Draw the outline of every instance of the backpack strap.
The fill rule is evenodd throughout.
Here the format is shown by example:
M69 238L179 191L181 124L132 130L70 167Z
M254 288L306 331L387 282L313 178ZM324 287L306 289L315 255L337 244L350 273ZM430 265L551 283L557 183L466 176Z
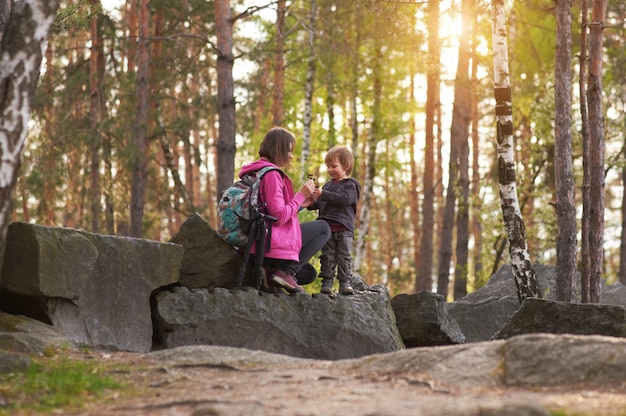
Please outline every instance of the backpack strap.
M260 210L258 218L252 222L249 238L244 252L243 261L238 274L238 286L242 286L246 270L250 255L252 244L256 242L256 249L254 265L255 288L260 289L262 282L262 267L265 252L270 249L272 223L278 219L266 214ZM272 166L266 166L257 172L259 182L269 170L278 170L284 178L284 172L279 168Z

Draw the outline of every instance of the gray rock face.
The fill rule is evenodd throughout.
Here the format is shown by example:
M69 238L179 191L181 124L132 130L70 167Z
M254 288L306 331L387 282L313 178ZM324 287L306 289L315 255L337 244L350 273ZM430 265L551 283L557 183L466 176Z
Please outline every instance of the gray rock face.
M260 350L303 358L313 358L331 360L360 357L366 355L394 351L404 348L386 290L364 292L353 296L299 295L292 296L267 294L251 288L231 291L224 289L207 290L179 287L169 291L158 292L155 297L155 336L165 348L199 344L238 347Z
M618 305L588 304L577 304L545 300L534 298L528 298L523 301L522 305L499 331L494 334L494 339L503 339L522 334L539 333L590 335L604 335L618 337L626 337L626 308Z
M574 335L533 334L516 336L506 340L503 350L504 361L504 384L511 386L544 386L573 385L579 383L586 383L596 385L619 385L626 382L626 339L594 335L583 336Z
M222 240L214 229L199 214L195 213L184 222L176 235L170 241L183 246L184 250L180 273L180 285L190 288L205 288L210 289L218 287L233 288L237 285L237 277L242 261L242 256L234 250L234 248ZM249 269L243 285L251 285L252 281Z
M30 355L42 355L63 347L71 347L72 343L66 338L61 335L51 326L23 316L18 316L0 312L0 373L7 373L25 369L31 364Z
M11 308L19 308L24 299L28 300L28 307L18 312L52 324L56 329L76 343L139 352L150 351L152 344L152 329L150 295L156 289L177 282L183 250L179 245L132 238L102 235L58 227L47 227L23 223L12 223L9 227L7 237L7 250L0 288L3 292L3 309L12 312Z
M511 265L503 265L498 270L489 280L487 284L459 300L446 305L449 314L458 324L465 336L466 342L477 342L489 340L495 333L501 329L512 315L519 309L520 305ZM553 266L534 264L533 267L535 271L543 298L548 299L553 299L556 292L556 270Z
M465 337L455 320L448 315L443 296L427 291L422 291L412 294L401 294L394 297L390 302L396 316L397 326L406 347L417 347L456 344L465 343Z

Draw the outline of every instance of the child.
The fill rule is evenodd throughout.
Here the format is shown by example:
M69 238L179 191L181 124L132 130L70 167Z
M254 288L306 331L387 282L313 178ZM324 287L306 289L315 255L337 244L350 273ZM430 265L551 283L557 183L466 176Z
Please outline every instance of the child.
M361 187L358 181L350 176L354 163L354 158L350 150L343 146L335 146L328 151L325 158L328 173L332 180L326 183L321 189L317 189L313 192L314 202L307 209L312 210L319 209L318 219L324 220L329 224L331 231L331 236L322 249L320 276L323 280L320 293L331 294L336 270L337 277L340 283L338 292L345 295L353 295L354 291L351 285L352 275L352 265L351 252L355 226L357 202L360 196Z

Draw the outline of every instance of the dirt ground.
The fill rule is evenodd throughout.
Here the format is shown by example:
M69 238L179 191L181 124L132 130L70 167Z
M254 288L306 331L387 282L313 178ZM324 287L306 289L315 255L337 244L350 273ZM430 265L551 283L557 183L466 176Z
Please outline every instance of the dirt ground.
M260 370L253 365L247 369L245 364L236 368L230 365L170 366L154 360L143 354L115 352L77 354L76 359L98 360L132 368L115 374L133 387L123 392L116 392L95 403L88 403L79 411L54 413L76 415L122 416L155 415L171 416L184 415L243 415L247 416L276 415L392 415L396 416L411 415L516 415L626 415L626 385L599 390L589 386L563 388L519 389L484 387L464 388L440 386L433 382L417 380L405 374L362 374L328 362L305 360L295 366L289 356L284 363L274 363Z

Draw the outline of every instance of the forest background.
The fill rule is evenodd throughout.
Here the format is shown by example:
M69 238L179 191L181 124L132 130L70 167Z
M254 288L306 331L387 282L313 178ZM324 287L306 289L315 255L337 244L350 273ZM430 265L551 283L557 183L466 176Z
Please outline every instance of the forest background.
M392 293L411 292L425 282L450 300L463 295L450 290L460 275L466 292L479 288L507 259L508 242L499 200L491 47L493 19L490 2L453 0L434 2L366 0L341 1L321 0L268 1L144 0L138 1L62 0L45 55L14 196L12 219L110 234L138 236L131 226L133 174L138 160L146 162L140 237L166 242L192 212L199 212L211 225L216 226L216 197L244 162L255 160L260 142L268 128L280 124L296 133L296 160L290 173L296 185L310 174L325 182L324 151L338 143L352 148L356 158L355 176L365 185L359 208L354 260L355 270L369 282L386 284ZM556 263L555 164L554 115L556 20L553 0L507 1L509 53L518 193L532 262ZM623 271L624 209L626 101L626 6L622 1L608 0L603 77L606 159L606 188L604 276L607 282L626 281ZM221 60L218 6L227 3L232 31L235 118L228 123L236 133L235 172L222 169L217 158L221 128L218 73ZM581 121L573 99L573 160L577 191L582 183ZM576 79L580 32L580 9L574 4L572 73ZM464 127L451 146L454 108L467 107ZM434 213L430 240L424 236L424 211ZM452 191L456 197L452 217L444 212L445 199ZM427 100L427 82L435 74L436 100ZM444 224L462 224L450 238L442 238ZM315 213L302 212L301 220L314 219ZM137 149L137 136L142 134L145 147ZM420 278L423 263L431 271ZM457 172L456 180L450 181L450 171Z

